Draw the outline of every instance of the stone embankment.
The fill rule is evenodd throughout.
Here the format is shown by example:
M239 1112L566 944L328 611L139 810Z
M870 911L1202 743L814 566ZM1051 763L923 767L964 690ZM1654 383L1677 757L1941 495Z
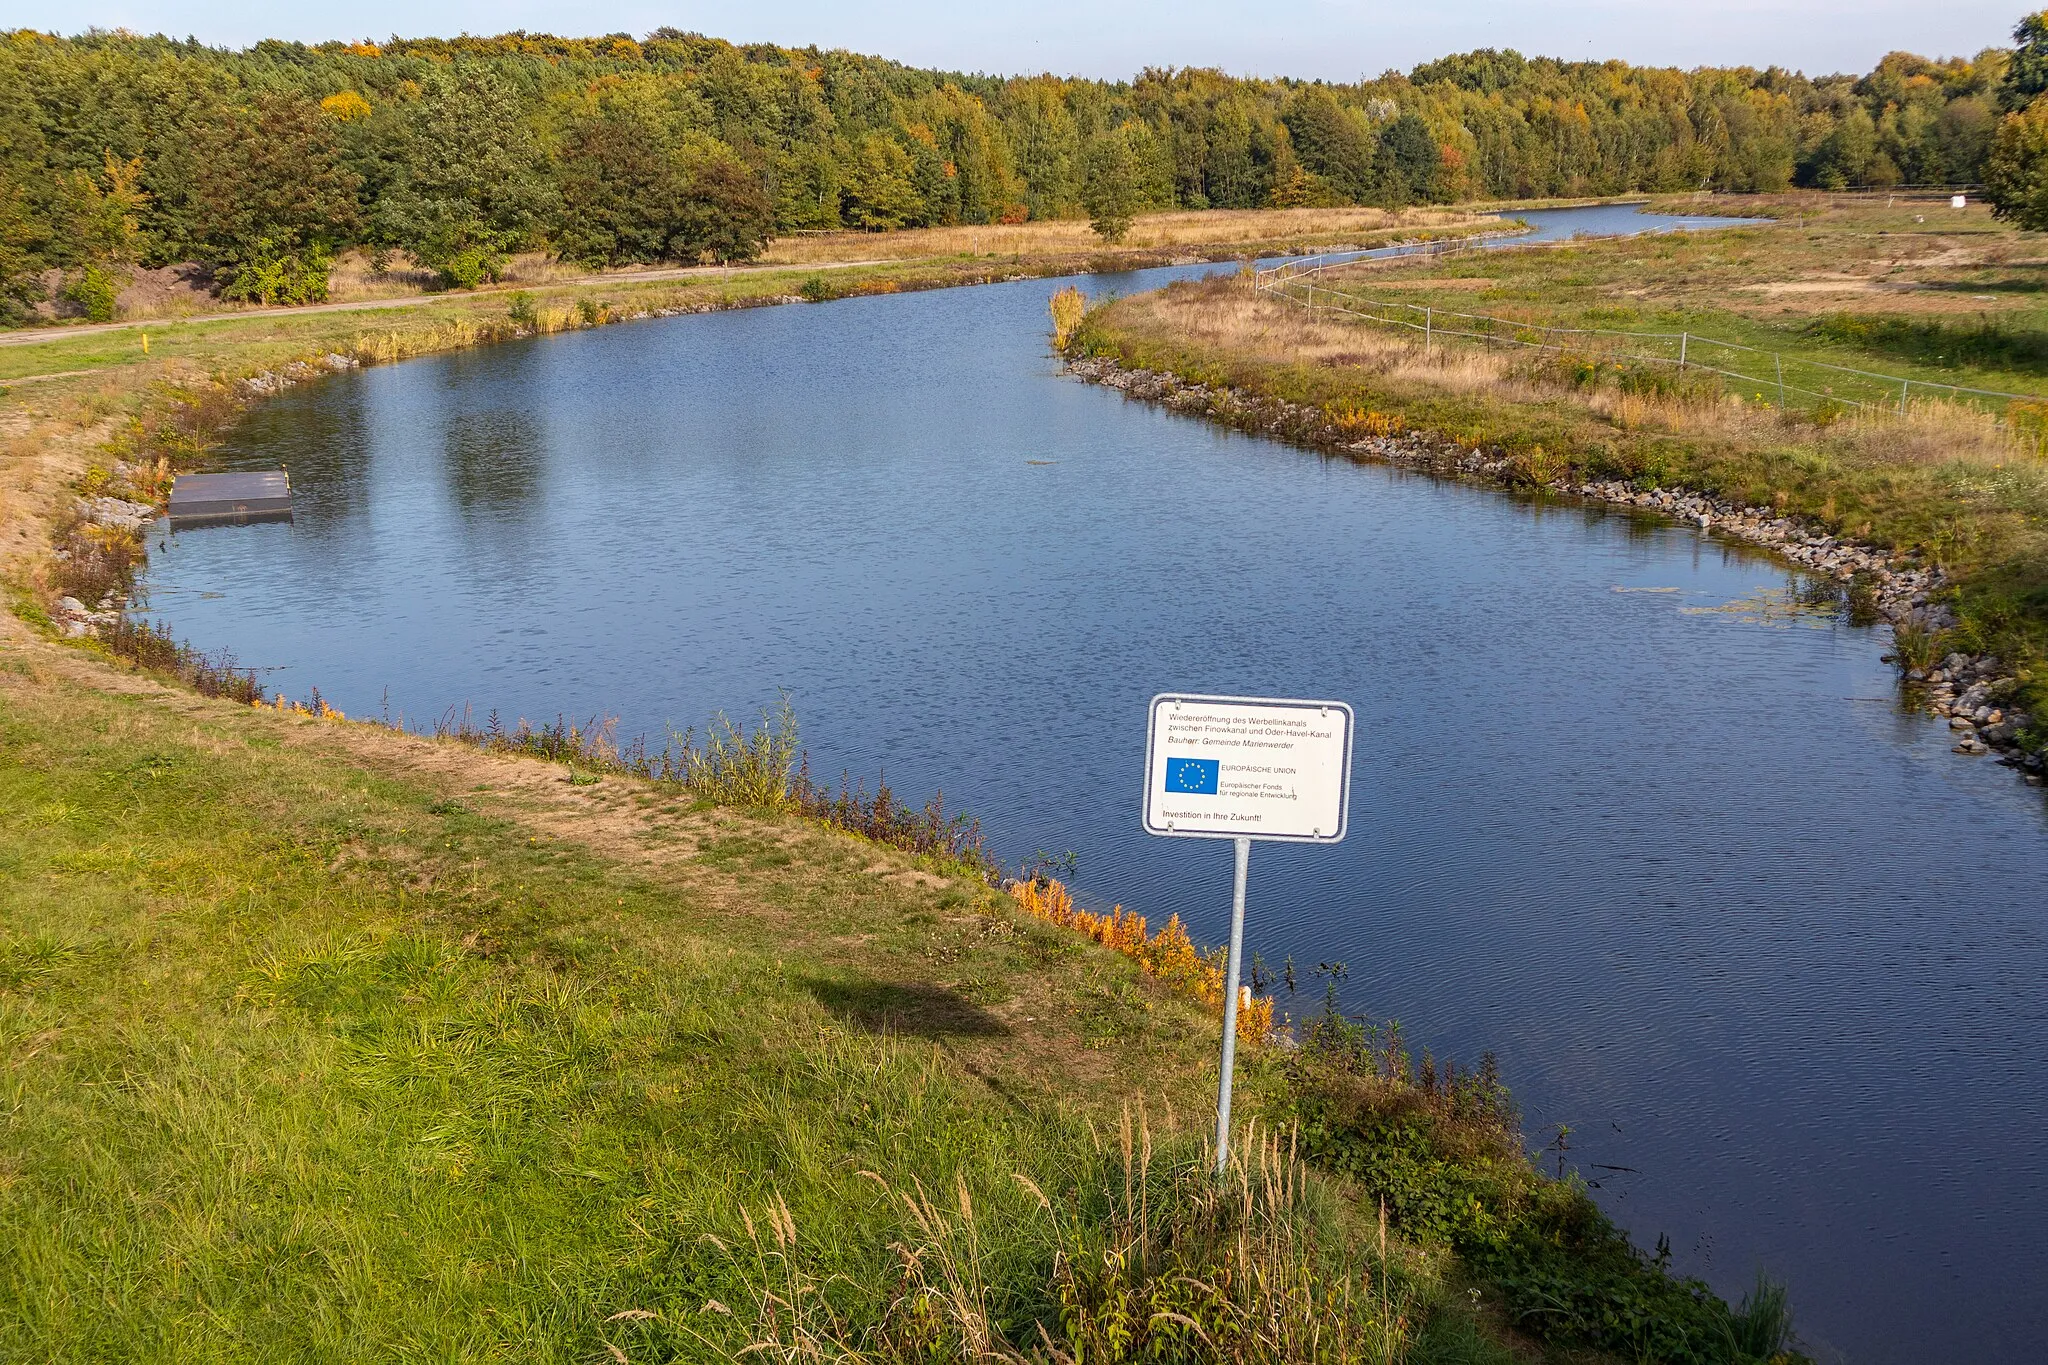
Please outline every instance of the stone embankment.
M1897 559L1879 548L1849 542L1769 508L1741 505L1694 492L1666 489L1642 490L1620 480L1577 482L1566 480L1541 485L1545 490L1657 513L1768 550L1807 571L1850 585L1893 626L1935 634L1956 624L1949 606L1935 599L1947 585L1941 570ZM1526 485L1524 470L1513 459L1419 432L1362 436L1339 425L1319 408L1184 381L1166 372L1127 368L1112 359L1097 357L1070 361L1069 373L1141 399L1302 444L1443 475L1470 477L1506 485ZM2040 753L2022 753L2017 740L2030 718L1999 705L2016 687L1995 657L1957 654L1930 670L1910 670L1903 675L1908 697L1934 714L1949 717L1959 755L2000 754L1999 762L2019 769L2030 787L2044 785L2044 760Z

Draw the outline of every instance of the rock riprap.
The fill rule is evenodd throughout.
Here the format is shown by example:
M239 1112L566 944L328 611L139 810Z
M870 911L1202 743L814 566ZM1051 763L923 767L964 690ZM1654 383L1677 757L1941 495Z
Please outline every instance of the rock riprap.
M1769 550L1808 572L1857 585L1872 608L1891 623L1937 633L1957 624L1952 610L1935 598L1948 584L1941 570L1846 540L1770 508L1737 504L1702 493L1670 488L1641 489L1622 480L1558 481L1537 485L1549 491L1652 512ZM1472 448L1422 432L1358 436L1313 406L1246 394L1233 388L1190 383L1168 373L1125 367L1110 357L1071 360L1068 372L1135 397L1279 438L1439 474L1526 485L1525 467L1507 455ZM1948 717L1955 735L1954 752L1967 755L2000 754L1999 762L2019 769L2028 786L2044 785L2044 757L2021 750L2018 740L2031 718L2005 705L2018 688L1996 657L1952 653L1933 669L1901 672L1908 698L1936 715Z

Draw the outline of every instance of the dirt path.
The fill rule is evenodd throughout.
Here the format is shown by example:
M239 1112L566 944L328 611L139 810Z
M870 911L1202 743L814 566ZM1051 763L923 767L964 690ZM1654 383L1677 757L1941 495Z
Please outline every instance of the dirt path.
M727 276L798 270L839 270L891 264L917 264L917 258L902 260L856 260L805 265L769 264L730 267L702 266L580 276L534 285L503 285L457 294L444 293L286 307L265 307L97 324L54 326L0 333L0 346L19 346L88 335L136 329L267 317L383 310L423 306L459 298L542 288L624 285L694 279L719 279ZM56 375L31 376L35 379L63 377ZM29 382L25 379L12 379L8 384Z

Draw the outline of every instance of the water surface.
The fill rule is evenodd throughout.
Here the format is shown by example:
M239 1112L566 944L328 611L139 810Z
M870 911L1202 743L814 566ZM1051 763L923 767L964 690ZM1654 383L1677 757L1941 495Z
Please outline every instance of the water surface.
M1739 1294L1760 1264L1789 1279L1806 1339L1822 1359L2026 1361L2047 1337L2048 1065L2048 840L2042 805L2001 771L1950 755L1944 729L1898 710L1874 633L1774 605L1788 580L1766 561L1686 529L1324 457L1220 430L1062 377L1045 349L1046 301L1058 280L628 324L415 361L324 381L260 406L229 445L231 467L290 466L299 503L296 523L179 533L151 558L150 608L205 648L230 647L276 690L426 721L463 703L538 720L615 714L628 735L793 698L818 772L863 775L976 812L1004 860L1073 850L1084 899L1186 917L1212 943L1228 932L1229 847L1142 836L1137 813L1146 699L1159 690L1342 697L1359 719L1350 839L1338 848L1259 847L1252 858L1247 950L1299 968L1298 1014L1321 999L1315 964L1342 961L1347 1008L1402 1020L1412 1040L1467 1058L1495 1049L1539 1143L1569 1125L1569 1157L1645 1246L1668 1233L1677 1266ZM1088 280L1094 290L1151 288L1182 271ZM1531 214L1566 236L1589 218Z

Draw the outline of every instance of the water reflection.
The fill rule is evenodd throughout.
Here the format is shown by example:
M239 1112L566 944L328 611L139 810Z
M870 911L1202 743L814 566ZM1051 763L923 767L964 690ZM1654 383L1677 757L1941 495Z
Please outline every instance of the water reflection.
M440 467L456 505L467 518L489 520L519 520L531 515L544 487L546 447L541 419L534 413L506 409L456 410L443 417Z

